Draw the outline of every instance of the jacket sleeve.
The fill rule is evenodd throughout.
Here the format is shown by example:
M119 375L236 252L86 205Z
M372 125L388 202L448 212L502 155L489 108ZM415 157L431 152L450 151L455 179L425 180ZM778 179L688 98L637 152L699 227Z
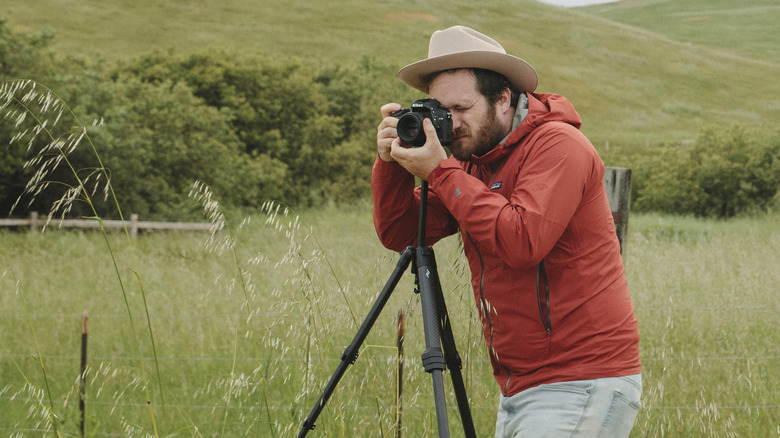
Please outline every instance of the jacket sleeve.
M429 177L430 184L439 194L444 206L455 218L460 226L461 232L465 233L484 250L499 257L511 266L520 268L535 266L549 253L564 232L582 199L586 182L591 178L593 171L593 155L589 141L575 129L560 128L560 124L551 123L529 135L528 139L518 146L527 148L521 161L508 159L508 163L516 163L517 169L511 169L515 174L515 183L509 198L491 191L485 183L469 175L460 168L447 161L443 162ZM554 124L559 127L551 129Z
M373 167L371 184L373 197L373 218L376 231L380 240L385 247L399 252L411 245L416 245L417 239L419 216L420 188L415 186L415 177L396 163L385 162L377 157ZM430 246L442 238L457 232L457 224L433 191L429 189L426 217L426 245Z

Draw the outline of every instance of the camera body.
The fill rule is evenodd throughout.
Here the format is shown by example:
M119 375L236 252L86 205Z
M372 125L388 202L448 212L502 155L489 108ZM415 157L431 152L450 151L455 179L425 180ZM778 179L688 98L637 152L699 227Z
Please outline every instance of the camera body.
M423 127L423 122L425 118L430 119L436 131L438 139L443 146L448 146L453 142L454 136L452 118L450 111L439 103L436 99L428 98L414 101L411 105L411 109L402 109L392 114L398 118L397 132L399 137L403 142L416 146L422 146L426 140L426 136Z

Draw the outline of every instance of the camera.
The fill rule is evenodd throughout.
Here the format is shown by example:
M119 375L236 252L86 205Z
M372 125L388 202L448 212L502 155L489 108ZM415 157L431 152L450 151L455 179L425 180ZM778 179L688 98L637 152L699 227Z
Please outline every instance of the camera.
M425 118L430 119L435 129L440 143L445 146L449 145L454 141L454 136L452 118L450 111L444 107L435 99L428 98L414 101L411 105L411 109L402 109L393 113L393 116L399 118L397 126L397 132L399 137L403 142L416 146L422 146L426 140L426 136L423 127L423 122Z

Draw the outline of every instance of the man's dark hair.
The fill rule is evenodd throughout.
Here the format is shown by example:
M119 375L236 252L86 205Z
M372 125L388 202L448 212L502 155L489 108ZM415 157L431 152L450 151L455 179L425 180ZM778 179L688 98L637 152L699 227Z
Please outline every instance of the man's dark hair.
M500 97L502 92L506 87L511 91L511 106L516 108L520 93L518 89L512 85L510 81L504 76L491 70L474 68L470 69L475 77L477 82L477 86L481 94L485 96L491 106L495 104Z
M503 75L491 70L476 68L464 68L470 71L477 81L477 88L480 93L485 96L488 102L491 106L495 104L500 97L502 91L506 88L510 89L511 96L510 105L516 109L520 94L520 90L516 87ZM425 77L424 81L426 88L430 86L430 84L440 73L457 71L459 69L452 69L448 70L435 72Z

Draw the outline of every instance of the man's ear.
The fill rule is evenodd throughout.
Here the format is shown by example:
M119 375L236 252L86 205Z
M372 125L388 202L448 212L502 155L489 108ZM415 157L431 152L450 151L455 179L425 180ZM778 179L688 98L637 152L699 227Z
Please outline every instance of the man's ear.
M501 93L500 97L496 102L496 110L498 114L504 114L507 112L511 112L514 116L514 111L511 105L511 92L509 88L504 88Z

